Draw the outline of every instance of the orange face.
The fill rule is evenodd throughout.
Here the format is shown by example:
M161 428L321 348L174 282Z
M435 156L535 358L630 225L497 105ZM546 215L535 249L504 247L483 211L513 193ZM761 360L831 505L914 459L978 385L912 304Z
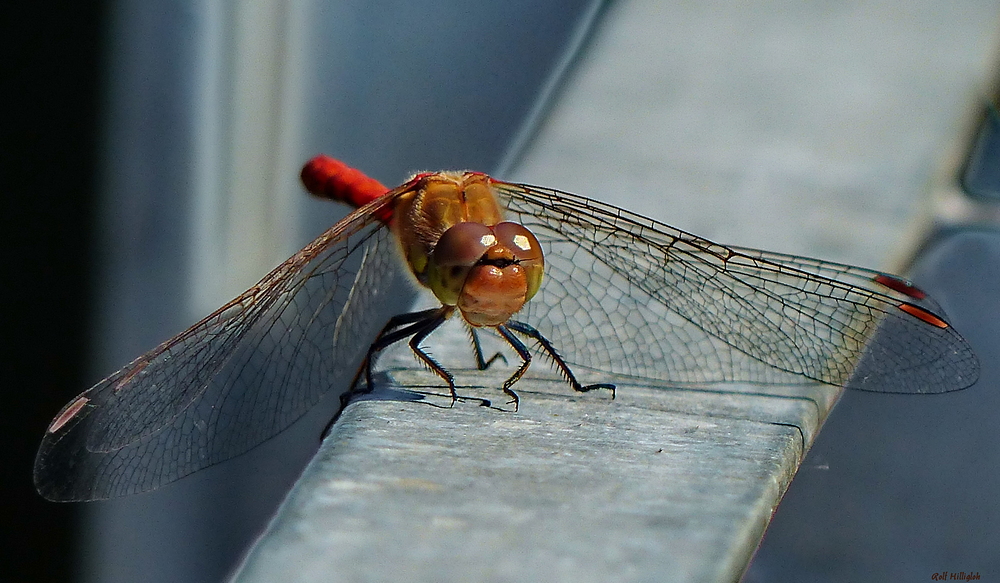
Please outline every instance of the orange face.
M400 195L393 214L393 227L411 270L421 284L429 288L444 305L457 306L466 320L474 326L495 326L505 322L536 294L541 284L544 262L540 246L533 234L521 225L502 221L502 213L488 176L477 173L440 173L418 177L409 191Z

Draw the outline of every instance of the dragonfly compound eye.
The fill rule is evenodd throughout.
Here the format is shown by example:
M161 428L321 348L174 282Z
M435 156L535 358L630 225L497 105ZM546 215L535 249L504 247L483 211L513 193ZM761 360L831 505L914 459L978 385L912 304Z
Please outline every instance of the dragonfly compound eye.
M511 250L515 258L525 272L527 282L526 301L530 300L536 293L540 287L544 269L544 260L540 244L534 234L521 224L510 222L502 222L492 227L499 245L503 246Z
M456 305L470 270L483 258L487 251L498 242L491 228L479 223L469 222L460 222L447 229L438 241L432 252L426 274L428 286L439 300L446 305Z

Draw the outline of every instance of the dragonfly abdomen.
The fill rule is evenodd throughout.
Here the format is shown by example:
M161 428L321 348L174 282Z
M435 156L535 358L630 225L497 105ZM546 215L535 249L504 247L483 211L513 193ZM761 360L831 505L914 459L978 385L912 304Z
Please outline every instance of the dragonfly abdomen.
M318 155L305 164L301 172L301 180L309 192L315 196L333 200L358 208L386 193L388 189L378 181L369 177L362 172L326 155Z

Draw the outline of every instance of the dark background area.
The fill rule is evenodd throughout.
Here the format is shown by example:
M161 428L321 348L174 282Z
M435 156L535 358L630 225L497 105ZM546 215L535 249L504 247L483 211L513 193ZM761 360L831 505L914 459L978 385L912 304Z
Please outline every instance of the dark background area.
M4 581L64 581L72 578L72 534L78 508L46 502L35 493L31 476L35 452L46 425L63 404L85 384L95 214L105 12L103 2L5 3L2 21L4 83L3 168L2 225L6 300L3 312L2 423L4 440L2 468L4 545L0 572Z

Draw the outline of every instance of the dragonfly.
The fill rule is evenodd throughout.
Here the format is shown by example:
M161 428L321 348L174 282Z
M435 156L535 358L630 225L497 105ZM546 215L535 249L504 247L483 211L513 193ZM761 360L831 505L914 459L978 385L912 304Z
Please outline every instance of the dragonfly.
M245 452L283 431L353 373L355 390L371 390L377 357L386 347L406 339L417 358L447 385L453 400L457 398L454 376L423 347L442 322L459 318L469 329L479 369L496 362L484 360L478 334L491 333L512 348L521 361L500 388L517 410L519 398L513 388L533 359L526 341L549 360L575 391L616 390L608 375L661 380L682 385L724 382L789 383L812 381L859 390L892 393L943 393L971 387L979 377L977 356L931 297L903 277L859 267L716 243L615 206L553 189L501 181L479 172L422 172L392 190L338 160L321 155L306 163L300 176L310 193L350 205L356 209L243 293L199 322L115 372L68 403L46 429L35 463L35 486L45 498L61 501L97 500L148 491ZM385 318L378 313L407 279L433 292L439 307Z

